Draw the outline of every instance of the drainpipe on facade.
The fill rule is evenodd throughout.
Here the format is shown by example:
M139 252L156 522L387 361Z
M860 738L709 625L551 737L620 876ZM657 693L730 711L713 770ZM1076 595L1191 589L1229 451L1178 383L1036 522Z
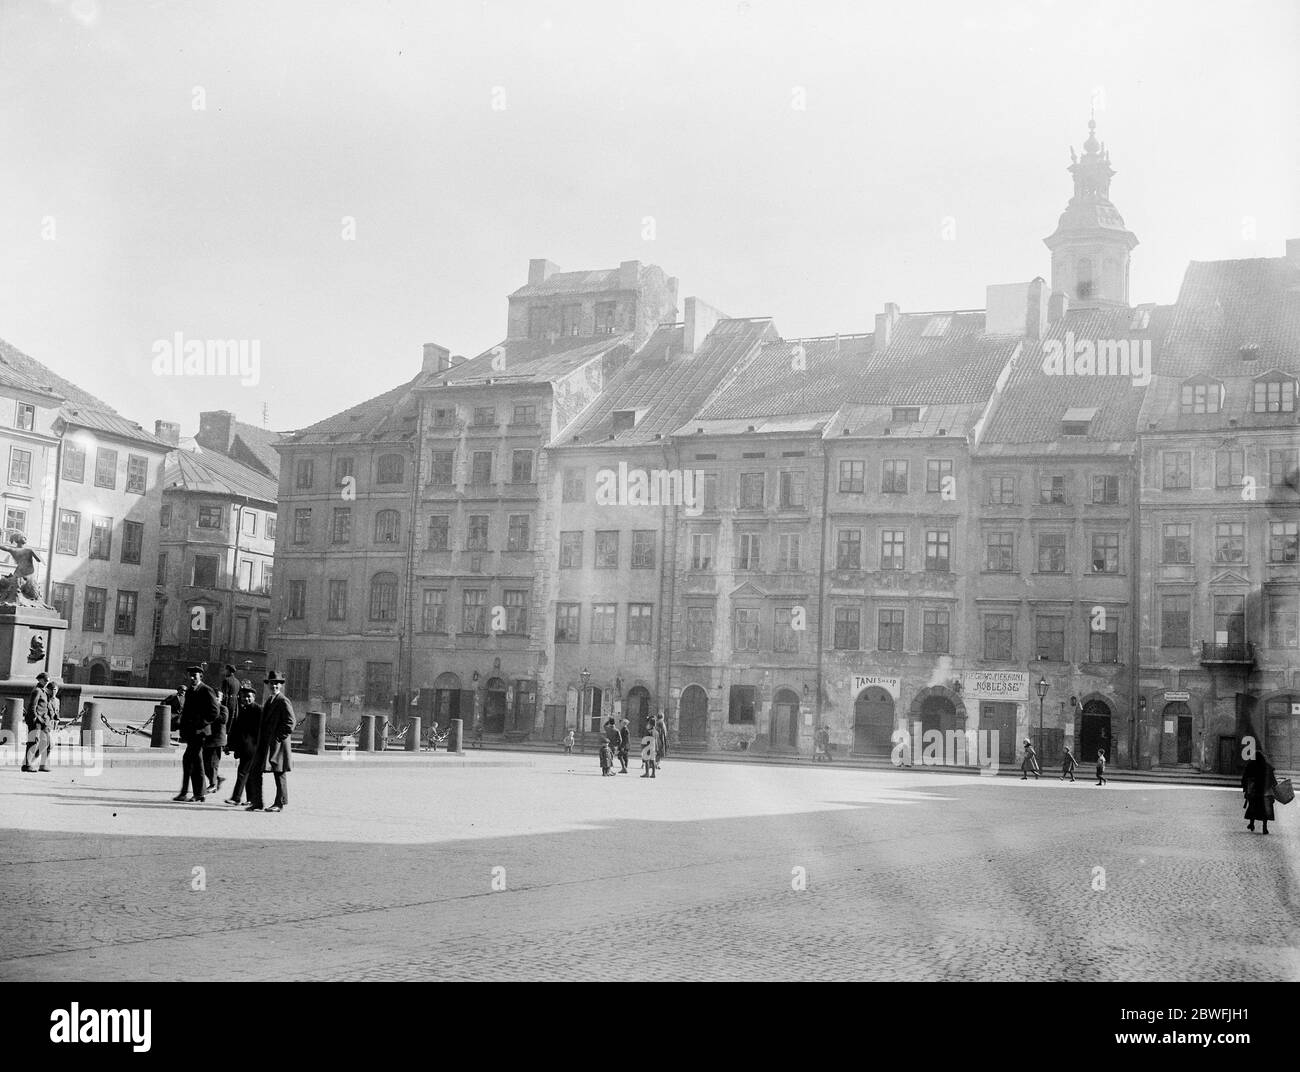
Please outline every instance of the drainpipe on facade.
M829 450L823 437L822 457L823 471L823 495L819 536L819 593L816 656L816 727L824 726L823 699L823 650L825 629L826 575L826 528L829 498Z
M61 491L61 476L64 439L60 435L55 450L55 470L51 525L51 540L49 546L49 560L44 588L44 600L48 605L52 605L51 600L56 547L59 521L59 499ZM62 666L57 669L61 677ZM72 608L67 608L70 615Z
M423 440L422 435L424 408L424 398L419 398L416 439L413 450L411 508L408 529L406 608L406 634L413 636L415 549L418 525L417 520L419 505L419 477ZM403 658L404 647L402 634L399 630L398 667L400 678L404 683L404 704L410 707L413 664L413 644L405 651L405 664Z
M236 506L237 512L233 548L233 560L230 575L227 641L226 647L227 661L233 665L233 624L237 587L237 581L240 562L240 542L242 534L242 521L243 513L248 504L248 498L244 497L244 502Z
M678 712L673 710L671 692L671 616L675 607L675 579L676 569L678 508L676 502L671 502L667 515L661 514L663 538L661 543L659 621L657 632L658 663L663 666L657 694L664 709L666 733L676 724ZM663 444L665 470L680 472L683 486L686 478L685 471L679 468L680 456L675 444L670 441ZM691 480L697 503L702 501L702 486L696 480L692 469ZM670 532L672 541L671 559L669 553ZM663 643L666 635L669 642Z
M1132 769L1139 771L1143 728L1140 721L1142 709L1138 699L1141 692L1140 639L1140 624L1142 587L1141 582L1141 537L1140 514L1142 438L1139 430L1136 438L1134 459L1131 473L1130 530L1132 534L1131 596L1130 657L1132 686L1129 695L1131 722L1133 728Z

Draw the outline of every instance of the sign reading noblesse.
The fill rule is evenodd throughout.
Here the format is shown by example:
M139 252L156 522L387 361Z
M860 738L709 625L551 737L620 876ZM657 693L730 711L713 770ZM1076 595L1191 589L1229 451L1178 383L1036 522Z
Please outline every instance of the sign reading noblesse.
M1190 691L1172 691L1166 690L1164 693L1164 700L1167 702L1186 702L1190 701Z
M897 677L889 677L855 674L852 678L852 693L855 698L865 689L871 687L881 688L888 692L893 699L897 700L900 695L900 687L901 679Z
M986 699L1019 702L1028 702L1030 689L1028 672L988 670L989 671L967 671L963 676L963 690L965 695L980 699Z

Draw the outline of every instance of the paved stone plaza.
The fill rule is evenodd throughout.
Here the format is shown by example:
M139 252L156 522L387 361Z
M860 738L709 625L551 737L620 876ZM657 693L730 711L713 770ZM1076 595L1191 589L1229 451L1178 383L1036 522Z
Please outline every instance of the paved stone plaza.
M667 761L659 779L601 778L593 756L484 754L463 762L441 755L348 762L340 756L304 757L292 776L292 807L280 815L172 802L179 766L110 767L94 778L69 768L38 776L0 768L1 980L277 979L511 979L1256 980L1300 978L1300 806L1282 809L1269 837L1246 833L1236 790L1127 784L1105 786L946 774Z

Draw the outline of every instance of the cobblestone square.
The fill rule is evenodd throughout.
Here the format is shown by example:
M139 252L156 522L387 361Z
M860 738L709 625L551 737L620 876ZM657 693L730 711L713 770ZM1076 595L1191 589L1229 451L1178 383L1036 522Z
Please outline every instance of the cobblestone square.
M1246 833L1237 790L1130 784L1104 786L948 774L667 761L658 779L601 778L595 757L539 755L515 766L453 765L430 759L352 766L335 756L304 761L292 775L292 807L279 815L171 802L180 776L174 766L114 767L93 778L69 768L38 776L0 769L0 893L7 907L0 928L0 978L11 980L502 980L506 979L1229 980L1300 979L1299 811L1283 808L1268 837Z

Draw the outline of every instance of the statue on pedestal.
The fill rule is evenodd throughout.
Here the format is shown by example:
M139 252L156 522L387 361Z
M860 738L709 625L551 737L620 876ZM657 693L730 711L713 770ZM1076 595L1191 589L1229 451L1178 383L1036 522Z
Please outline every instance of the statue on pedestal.
M20 533L12 533L11 538L12 542L0 544L0 550L8 553L15 561L15 569L13 573L0 579L0 603L11 604L33 604L44 606L35 584L36 569L35 563L42 561L35 551L26 547L26 538Z

